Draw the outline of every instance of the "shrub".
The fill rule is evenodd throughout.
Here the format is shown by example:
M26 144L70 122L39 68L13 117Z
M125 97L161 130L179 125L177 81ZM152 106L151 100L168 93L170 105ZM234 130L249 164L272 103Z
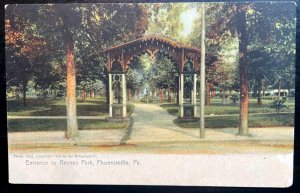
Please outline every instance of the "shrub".
M236 94L232 94L234 95L231 95L230 99L231 99L233 103L236 103L239 99L238 95Z
M145 96L139 101L144 102L146 103L147 101L147 96ZM149 96L148 98L148 102L151 103L154 101L154 98Z
M273 101L271 106L269 107L276 109L276 111L278 114L280 110L284 108L288 109L287 108L289 107L284 104L286 101L286 97L284 97L280 100L277 99Z

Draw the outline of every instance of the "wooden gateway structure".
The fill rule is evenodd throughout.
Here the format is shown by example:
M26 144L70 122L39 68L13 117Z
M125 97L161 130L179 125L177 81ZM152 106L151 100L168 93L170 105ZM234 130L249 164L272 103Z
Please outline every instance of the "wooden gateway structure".
M109 78L109 117L113 119L123 119L127 117L126 112L126 104L127 98L126 93L126 73L130 65L135 57L146 53L150 55L151 59L154 59L156 53L160 52L168 56L177 66L179 74L179 112L178 117L181 119L191 119L195 118L197 108L196 103L197 101L196 92L197 74L199 74L200 66L200 49L191 47L178 43L166 38L153 35L145 36L138 39L109 48L101 51L101 53L106 55L107 59L106 67L107 67Z

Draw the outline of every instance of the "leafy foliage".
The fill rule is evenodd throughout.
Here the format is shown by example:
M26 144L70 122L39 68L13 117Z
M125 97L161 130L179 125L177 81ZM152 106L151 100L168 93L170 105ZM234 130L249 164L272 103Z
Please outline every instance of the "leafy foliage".
M233 94L233 96L232 94L230 98L234 104L239 100L239 98L237 94Z
M284 104L286 102L286 98L283 98L279 100L277 99L273 101L271 106L269 107L272 108L276 109L276 111L278 114L280 110L284 108L288 108L289 107Z

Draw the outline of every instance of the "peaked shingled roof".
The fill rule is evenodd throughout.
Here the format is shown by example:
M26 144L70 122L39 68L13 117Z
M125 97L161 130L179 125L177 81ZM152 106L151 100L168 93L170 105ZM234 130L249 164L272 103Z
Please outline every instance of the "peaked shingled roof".
M116 49L125 48L123 47L130 46L131 44L140 43L141 43L149 41L156 41L168 44L173 47L176 48L183 48L191 51L200 53L200 49L183 44L170 39L165 37L160 36L153 34L149 35L145 35L140 38L139 38L135 40L124 43L117 45L111 47L100 51L103 52L107 52Z

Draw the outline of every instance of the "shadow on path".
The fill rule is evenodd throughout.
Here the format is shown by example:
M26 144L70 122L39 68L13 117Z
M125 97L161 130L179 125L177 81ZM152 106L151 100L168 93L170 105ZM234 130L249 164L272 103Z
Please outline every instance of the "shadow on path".
M129 119L129 123L130 122L128 127L127 128L123 137L121 138L120 143L122 145L126 144L126 143L130 138L132 132L134 120L131 116Z

